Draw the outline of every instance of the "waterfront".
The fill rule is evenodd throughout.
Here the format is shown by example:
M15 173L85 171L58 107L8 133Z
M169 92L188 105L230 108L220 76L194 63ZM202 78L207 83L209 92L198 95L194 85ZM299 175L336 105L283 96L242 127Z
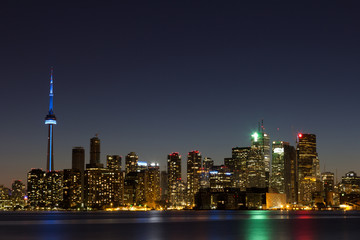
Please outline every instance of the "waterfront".
M147 212L0 212L0 225L1 239L14 239L21 240L40 239L53 240L65 239L69 240L76 239L166 239L229 239L266 240L275 239L296 239L300 240L323 239L357 239L360 233L360 212L356 211L351 212L309 211L288 212L284 211L170 211L166 212L151 211Z

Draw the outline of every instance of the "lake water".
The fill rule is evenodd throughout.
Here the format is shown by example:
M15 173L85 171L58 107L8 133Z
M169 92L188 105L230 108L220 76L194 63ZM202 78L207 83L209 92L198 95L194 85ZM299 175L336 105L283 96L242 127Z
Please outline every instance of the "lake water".
M251 240L290 239L302 240L335 239L360 239L360 212L322 212L300 211L296 212L278 211L170 211L164 212L151 211L147 212L0 212L0 239L9 240L13 239L20 240L55 240L64 239L68 240L115 239L121 240L126 239L177 239L181 240L224 239L247 239Z

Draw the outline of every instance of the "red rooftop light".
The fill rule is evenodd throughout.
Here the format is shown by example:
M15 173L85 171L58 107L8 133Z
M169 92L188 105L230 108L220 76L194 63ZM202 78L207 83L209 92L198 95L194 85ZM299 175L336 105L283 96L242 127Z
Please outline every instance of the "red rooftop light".
M299 133L298 136L300 138L304 137L303 136L302 133Z

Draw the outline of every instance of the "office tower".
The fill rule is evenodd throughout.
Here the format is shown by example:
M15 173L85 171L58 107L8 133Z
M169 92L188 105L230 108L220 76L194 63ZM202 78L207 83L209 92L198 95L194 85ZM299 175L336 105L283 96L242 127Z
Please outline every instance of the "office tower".
M298 166L298 182L299 186L298 193L299 203L306 205L310 205L314 204L315 193L319 191L320 173L319 166L319 162L318 155L316 149L316 134L304 134L300 133L298 136L297 152Z
M164 202L168 199L167 194L168 196L168 175L167 171L161 171L160 176L160 185L161 197L161 201Z
M147 202L148 180L148 165L146 162L138 161L138 157L133 151L126 156L126 170L127 172L125 177L124 188L124 204L129 206L134 205L140 205L144 206Z
M126 174L124 182L124 183L123 204L126 206L131 206L136 205L136 201L138 180L138 173L136 172L130 172Z
M210 173L209 173L214 164L214 162L211 158L207 157L206 156L203 160L202 164L201 177L201 183L200 181L201 188L209 188L210 186Z
M247 188L263 188L267 187L267 182L265 170L264 151L264 142L263 133L260 133L256 132L250 136L253 138L251 138L252 142L250 151L248 156L247 165Z
M123 190L123 176L120 170L112 170L101 168L90 168L85 171L85 204L88 209L102 209L116 207L122 204Z
M233 148L232 149L232 158L234 162L234 175L233 177L235 182L235 186L236 188L240 188L241 191L246 191L247 183L247 163L249 155L251 148L249 147L235 147Z
M349 194L353 192L355 192L360 193L360 177L353 171L351 171L347 173L343 176L341 181L340 184L340 190L342 193Z
M235 162L233 158L232 157L230 158L224 158L224 165L232 172L236 171L235 170Z
M200 187L200 179L201 167L202 157L200 152L198 151L192 151L188 153L187 160L187 187L188 205L192 207L193 205L194 207L194 200L195 194L199 191Z
M263 120L259 124L258 131L253 133L251 137L252 137L252 147L256 147L259 151L262 158L264 171L265 179L265 187L269 188L270 175L270 171L271 153L270 142L270 138L269 134L265 133L265 129L263 124Z
M294 147L289 145L289 143L281 141L274 141L272 145L272 169L270 181L270 186L272 190L276 193L281 193L286 195L287 202L292 203L297 202L296 195L296 164L295 166L296 160L296 152Z
M262 137L263 153L264 162L265 172L265 181L266 187L269 187L270 177L270 169L271 155L270 140L270 136L266 133L264 132L264 128L262 125L262 133L263 139Z
M46 207L45 206L45 187L44 183L45 179L45 172L40 169L33 169L28 173L27 180L27 185L28 203L32 209L37 209Z
M127 174L131 172L135 172L137 171L138 163L137 165L138 161L138 157L135 152L131 152L126 156L125 160L126 170L126 174Z
M138 170L136 173L137 184L136 185L135 204L139 206L143 206L147 204L148 186L148 173L147 169L142 169L144 170Z
M45 206L49 209L55 209L60 208L63 200L63 173L59 171L54 171L50 172L46 172L44 182L45 190Z
M203 162L202 166L205 170L209 170L213 167L214 163L215 162L211 159L213 158L207 157L206 156L203 160Z
M100 163L100 138L99 140L97 133L96 136L90 139L90 164L88 164L87 163L86 168L103 168L103 164Z
M296 150L294 146L290 146L285 145L284 152L285 150L285 157L286 159L290 158L290 182L286 182L286 188L288 192L287 198L287 202L293 204L297 204L298 202L298 163L296 154ZM287 167L284 171L288 171ZM287 175L289 173L286 173L286 177Z
M174 207L182 205L181 204L181 194L182 196L181 187L181 157L178 152L174 152L170 154L169 153L167 160L168 182L168 200L170 207Z
M75 209L80 208L83 202L82 185L82 175L79 169L64 169L63 174L63 208L66 209Z
M85 162L85 151L83 147L74 147L72 150L72 169L76 169L80 171L83 175L84 172Z
M209 173L210 173L210 188L212 192L222 192L226 189L224 188L231 188L232 186L232 174L230 170L230 169L223 165L219 165L221 166L213 166Z
M159 204L160 199L161 195L160 184L160 168L158 163L151 163L148 167L148 177L147 184L148 182L147 199L147 205L152 208L155 209Z
M224 164L229 170L232 174L231 176L232 176L231 182L231 186L235 188L237 184L238 180L239 179L235 179L235 172L237 172L237 170L235 168L235 159L231 157L232 158L224 158Z
M110 207L117 207L123 204L123 188L124 190L123 182L124 184L123 173L119 170L107 170L103 171L103 176L105 184L106 189L102 189L104 196L105 201L105 206Z
M66 177L67 184L72 184L71 186L67 186L72 188L69 197L70 197L69 201L67 200L68 205L66 205L70 208L73 208L78 205L78 196L76 195L78 192L77 186L77 182L78 178L76 176L78 170L80 173L80 191L81 195L80 197L80 201L84 201L84 178L85 156L85 151L83 147L74 147L72 150L72 169L73 171L65 173L67 174ZM83 206L83 202L79 205ZM64 198L69 196L66 196L64 194Z
M17 206L17 205L24 206L24 199L26 191L25 190L25 185L22 181L18 180L15 180L12 184L11 199L14 205Z
M118 155L108 155L106 156L107 160L107 168L111 170L114 170L121 171L121 157Z
M86 209L102 209L105 204L104 194L103 191L106 191L107 187L106 185L106 181L103 177L102 173L105 169L95 168L87 168L87 169L84 174L85 184L84 182L85 201L84 201Z
M334 205L334 187L335 183L334 178L334 173L330 172L324 172L321 174L321 178L323 183L323 188L324 192L325 200L327 206L331 206Z
M0 210L7 209L9 209L13 207L15 205L12 203L11 194L11 190L8 188L2 185L0 185Z
M324 193L334 191L334 187L335 183L334 178L334 173L330 172L324 172L320 175L322 175L322 180L324 188L324 192L326 192Z
M56 125L57 121L53 110L53 98L54 94L53 89L53 69L51 69L50 85L50 89L49 98L50 98L49 105L49 110L48 114L45 118L45 124L48 125L48 137L47 156L47 172L53 171L54 169L54 164L53 145L53 125Z

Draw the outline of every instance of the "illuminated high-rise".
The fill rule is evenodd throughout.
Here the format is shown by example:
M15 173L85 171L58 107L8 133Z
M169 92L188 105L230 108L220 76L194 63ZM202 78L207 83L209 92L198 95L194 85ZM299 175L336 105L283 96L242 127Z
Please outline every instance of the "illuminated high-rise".
M63 201L63 172L57 171L50 171L52 172L47 172L45 175L44 183L45 191L45 205L47 208L54 209L60 208Z
M79 169L64 169L63 174L63 208L65 209L69 209L80 208L83 202L83 182L82 184L83 177Z
M314 202L314 196L316 192L319 192L320 174L319 160L316 148L316 134L305 134L299 133L298 136L297 152L298 168L298 193L299 203L306 205L312 205Z
M147 205L152 208L155 208L158 204L160 200L161 195L160 182L160 168L158 163L151 163L148 167L148 173L147 178L148 176L147 184L148 182L147 187L148 187L146 201L147 199Z
M45 194L46 191L44 181L45 183L45 172L41 169L32 169L29 173L28 171L27 180L27 186L28 202L31 208L33 209L40 208L44 208L45 206L46 195Z
M236 147L232 148L232 158L234 161L234 175L233 177L235 182L235 186L236 188L240 188L241 191L245 191L247 186L247 175L248 177L247 170L247 163L249 155L251 148L249 147Z
M272 170L270 180L270 186L273 192L279 193L286 194L287 202L292 203L297 202L296 195L297 195L296 184L297 180L296 171L296 152L294 147L289 145L289 143L281 141L274 141L272 145Z
M182 194L181 190L182 183L181 178L181 154L180 156L178 152L174 152L170 154L169 154L167 159L168 163L167 165L168 175L168 198L169 204L171 207L180 206L181 204L183 192Z
M135 152L130 152L125 158L126 175L127 174L131 172L136 172L138 168L138 154L137 156Z
M247 188L263 188L267 187L266 168L264 153L264 137L263 133L254 132L251 136L252 143L251 146L247 161Z
M123 181L123 176L120 170L111 170L103 168L90 168L85 171L85 207L92 209L103 209L109 207L117 207L123 203L123 188L124 190Z
M25 190L25 184L19 180L15 180L12 184L11 199L13 202L13 203L15 206L20 205L24 206L24 199L26 191Z
M53 98L54 94L53 87L53 69L51 69L50 85L50 89L49 98L50 98L49 103L49 110L48 114L45 118L45 124L48 125L48 137L47 156L47 172L50 172L54 170L54 164L53 145L53 125L57 124L56 118L53 109Z
M334 205L334 198L335 180L334 173L330 172L323 172L321 175L322 180L323 184L323 188L325 200L327 206L330 206Z
M216 192L222 192L227 188L231 188L232 186L232 177L233 173L225 165L221 165L219 166L213 166L210 172L210 187L211 191Z
M90 164L87 164L86 168L103 168L103 164L100 163L100 140L96 133L96 136L90 139Z
M79 199L83 204L84 198L84 178L85 156L85 151L83 147L74 147L72 150L72 167L71 171L64 172L64 189L66 188L71 189L67 192L68 194L66 196L64 192L64 201L67 203L65 204L68 208L72 208L79 205L78 203ZM78 181L80 181L80 197L77 196L78 192ZM80 176L76 175L80 174Z
M187 189L188 201L191 207L192 206L194 205L194 200L195 194L199 191L200 187L200 181L201 165L202 157L200 152L198 151L192 151L188 153L187 162Z
M107 168L111 170L121 171L121 156L117 155L108 155L106 156L107 162Z
M210 186L210 172L214 164L214 162L211 158L207 157L204 157L202 164L201 177L201 179L200 184L201 188L209 188Z

